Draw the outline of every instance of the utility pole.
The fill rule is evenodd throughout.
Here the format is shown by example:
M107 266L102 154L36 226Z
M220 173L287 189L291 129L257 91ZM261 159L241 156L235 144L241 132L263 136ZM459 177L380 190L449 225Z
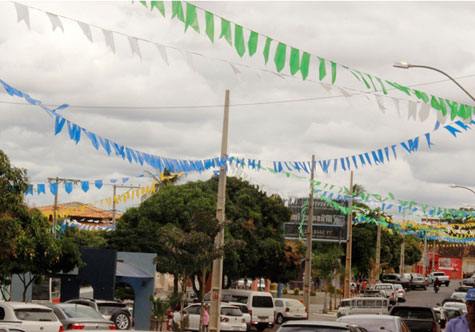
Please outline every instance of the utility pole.
M403 233L402 238L401 248L400 267L400 277L402 278L404 274L405 260L405 236ZM403 212L403 225L405 222L405 209Z
M52 182L56 183L56 190L54 199L53 214L53 237L56 237L57 217L58 194L59 190L59 183L62 182L64 183L69 182L77 183L81 181L77 179L70 179L55 177L57 178L48 178L49 183L53 183Z
M220 332L220 307L222 286L223 266L223 256L213 261L211 292L211 299L209 327L209 332ZM217 209L216 216L218 221L222 228L215 238L215 248L222 248L224 243L225 204L226 190L226 163L223 163L220 168L217 201ZM229 105L230 91L226 89L225 98L225 102L223 122L222 132L221 155L221 160L227 157L228 132L229 114Z
M115 226L116 220L116 202L115 204L116 190L118 188L133 189L137 189L141 187L139 186L134 186L122 185L118 185L114 184L113 186L113 190L112 209L112 224L114 224Z
M350 191L349 204L350 212L348 215L347 223L348 233L348 237L346 251L346 260L345 267L346 271L345 275L344 294L344 298L350 298L351 280L351 270L352 262L351 258L352 254L352 214L351 210L353 198L353 171L351 171L350 176Z
M436 246L436 239L434 239L433 246L432 264L432 272L436 271L435 270L435 262Z
M306 234L306 250L305 267L304 290L304 303L307 309L307 319L309 319L310 311L310 286L312 267L312 258L313 228L314 202L314 181L315 159L315 155L312 155L311 177L310 186L310 191L309 204L307 225Z
M379 279L380 269L380 261L381 243L381 224L379 219L378 217L377 223L378 221L377 230L377 235L376 254L376 271L378 275L377 277L377 281Z
M424 242L423 259L423 270L422 275L425 279L426 275L426 267L427 251L427 233L428 232L424 231Z

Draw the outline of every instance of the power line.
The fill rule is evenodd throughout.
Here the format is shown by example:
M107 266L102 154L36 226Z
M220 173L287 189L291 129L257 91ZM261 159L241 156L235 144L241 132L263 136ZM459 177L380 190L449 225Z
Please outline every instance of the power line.
M162 106L115 106L93 105L69 105L68 108L98 109L133 109L137 110L158 109L182 109L221 108L225 105L221 104L213 104L211 105L184 105ZM270 101L266 101L230 104L231 107L256 106L300 102L304 102L337 98L344 97L344 95L339 95L335 96L328 96L307 98L293 99ZM415 87L448 82L448 79L442 79L440 80L410 85L407 87ZM0 104L23 105L30 105L29 103L23 102L13 102L0 100ZM471 74L457 77L454 78L461 79L475 77L475 74ZM43 104L48 107L56 107L59 105L47 104ZM358 95L365 92L359 92L351 95ZM390 88L389 90L394 90L394 88Z

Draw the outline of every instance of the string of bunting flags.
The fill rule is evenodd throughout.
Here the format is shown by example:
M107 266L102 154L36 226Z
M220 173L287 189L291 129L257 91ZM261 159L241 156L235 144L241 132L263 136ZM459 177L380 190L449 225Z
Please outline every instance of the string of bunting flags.
M472 107L465 105L459 105L455 102L432 96L429 103L428 95L423 92L399 85L393 82L386 81L389 86L385 87L382 80L376 77L383 89L379 89L362 91L347 87L343 88L335 85L335 81L337 64L331 61L332 73L332 81L330 85L322 81L326 74L326 66L327 60L319 57L314 57L318 59L319 81L304 77L308 81L319 83L329 94L333 86L337 87L341 93L338 97L344 97L348 99L355 96L362 95L368 98L368 94L374 96L379 109L384 113L387 108L384 104L384 98L391 98L399 113L400 100L407 102L408 110L408 119L416 120L418 114L421 121L425 121L429 117L431 107L439 111L437 115L438 121L444 123L449 116L448 111L449 109L451 121L458 117L467 121L472 118ZM17 22L23 21L30 30L30 21L29 10L33 9L45 13L51 22L53 32L58 28L64 32L64 27L60 19L65 19L77 23L83 33L89 41L94 42L91 27L101 30L108 48L115 54L115 48L114 35L121 35L128 39L132 54L136 54L141 60L142 57L138 41L154 44L163 61L169 66L169 50L175 50L181 53L190 67L194 68L192 55L208 58L228 64L235 75L241 74L239 68L245 68L254 72L261 78L263 77L255 70L277 75L282 78L289 77L295 78L294 73L286 74L280 71L276 72L260 68L254 68L245 64L211 57L197 52L182 49L126 34L43 10L22 4L14 3L17 13ZM388 97L388 91L399 90L405 92L404 96L417 97L418 102L402 98ZM252 50L255 41L257 47L259 36L269 38L261 34L250 31L248 44L250 43L249 49ZM371 75L352 70L352 74L361 81L367 83L365 77L375 86ZM158 9L165 17L165 3L158 1L151 1L151 10ZM179 1L172 1L173 17L180 17L182 5ZM194 22L194 13L197 7L186 2L187 14L190 10L190 14L185 16ZM214 14L206 12L207 34L212 24L214 32ZM301 68L308 63L303 60L304 56L302 54L302 61L299 65L294 63L289 66L309 72ZM291 56L290 61L297 61L299 57ZM271 38L268 46L267 52L269 52L272 40ZM351 94L345 90L353 90L358 92ZM148 8L146 2L142 1L144 5ZM341 66L349 71L349 67ZM237 27L238 34L242 31ZM196 26L191 23L187 26ZM369 83L364 85L368 87Z
M219 39L224 39L230 46L234 47L241 59L246 53L246 45L250 58L256 53L260 40L265 42L262 53L266 65L273 49L275 68L279 74L288 62L288 68L292 76L300 72L304 81L309 75L309 68L314 62L317 69L317 77L321 81L326 77L332 77L328 83L334 85L336 81L338 67L348 72L368 91L383 92L384 96L388 94L388 87L392 87L405 95L415 98L426 105L425 109L429 112L431 107L446 116L448 111L464 120L472 119L472 106L460 103L443 98L387 80L337 63L319 56L313 55L263 34L246 28L223 17L201 8L188 2L172 1L172 8L171 18L181 21L185 26L185 33L191 26L197 33L201 33L198 10L204 19L205 25L204 32L213 44L215 40L215 16L220 22ZM140 1L141 4L152 11L156 8L165 18L165 7L163 1L151 1L149 7L147 1ZM187 6L185 10L183 4Z
M146 153L115 142L110 139L104 138L68 120L56 111L68 108L68 104L64 104L54 109L44 106L42 102L0 80L1 84L9 95L24 98L29 104L39 106L53 118L55 122L54 132L56 136L67 127L69 138L77 144L83 137L87 137L96 150L103 149L109 157L113 153L117 156L142 166L146 164L162 172L165 168L174 172L201 172L217 168L224 164L246 167L250 169L259 170L264 166L261 160L229 156L221 158L219 157L201 160L187 160L167 158ZM425 133L422 139L418 136L411 139L375 150L350 156L319 160L315 162L318 169L325 173L340 170L346 171L360 167L380 165L397 159L398 153L402 149L410 155L418 150L420 142L425 139L428 149L434 145L431 141L431 133ZM311 168L311 161L272 161L273 169L275 173L286 172L302 172L309 173ZM442 127L455 137L459 134L470 129L474 121L467 122L457 121L456 122ZM436 121L435 132L440 128L440 122Z

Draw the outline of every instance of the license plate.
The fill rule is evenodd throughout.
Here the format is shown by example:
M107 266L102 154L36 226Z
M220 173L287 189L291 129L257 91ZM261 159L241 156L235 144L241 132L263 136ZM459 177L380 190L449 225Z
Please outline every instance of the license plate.
M267 317L263 317L265 318L259 318L259 321L262 322L267 322Z

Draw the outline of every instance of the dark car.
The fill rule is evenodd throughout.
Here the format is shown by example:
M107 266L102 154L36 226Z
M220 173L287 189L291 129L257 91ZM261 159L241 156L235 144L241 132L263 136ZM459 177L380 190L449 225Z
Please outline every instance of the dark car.
M126 330L131 328L132 324L132 319L130 315L130 311L128 310L127 305L119 301L92 299L83 298L79 299L74 299L65 302L83 305L88 306L92 308L96 311L101 314L104 319L112 321L115 325L118 330Z
M96 329L105 330L115 330L115 326L113 322L105 319L96 311L90 307L71 303L46 303L45 305L53 309L54 313L59 319L65 330L98 330Z
M390 315L395 316L399 316L406 324L409 328L411 332L441 332L440 322L437 318L436 314L433 309L429 307L417 306L393 306L390 311Z
M408 289L410 284L410 280L397 274L383 274L380 279L382 283L386 283L399 284L405 289Z

